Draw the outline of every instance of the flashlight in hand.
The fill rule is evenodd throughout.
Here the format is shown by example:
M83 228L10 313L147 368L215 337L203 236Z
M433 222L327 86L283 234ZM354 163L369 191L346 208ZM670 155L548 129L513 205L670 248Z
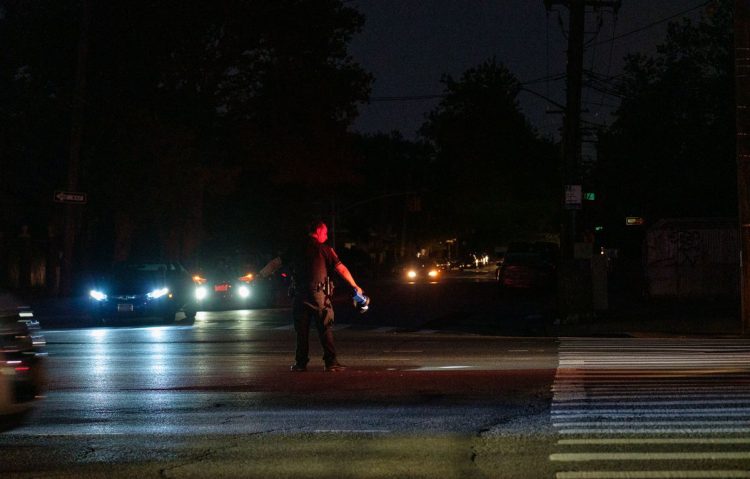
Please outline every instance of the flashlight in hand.
M354 291L353 302L356 309L362 314L366 312L369 308L370 298L361 293L358 293L356 289Z

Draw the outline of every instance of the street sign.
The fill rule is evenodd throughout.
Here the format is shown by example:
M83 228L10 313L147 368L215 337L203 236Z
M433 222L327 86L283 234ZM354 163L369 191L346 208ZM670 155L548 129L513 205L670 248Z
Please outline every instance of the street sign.
M77 192L55 191L53 197L54 202L62 203L83 204L87 203L87 194L82 192Z
M582 197L582 185L565 185L565 197L564 206L566 210L577 209L581 209Z
M643 225L645 221L644 218L640 217L627 217L626 216L625 221L626 226L636 226Z

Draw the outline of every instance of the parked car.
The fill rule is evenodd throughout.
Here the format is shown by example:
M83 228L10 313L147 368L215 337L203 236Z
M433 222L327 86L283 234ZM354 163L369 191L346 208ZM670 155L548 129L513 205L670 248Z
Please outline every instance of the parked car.
M175 316L182 311L185 320L192 321L196 315L195 287L190 274L179 262L125 262L115 264L111 269L96 278L89 292L90 314L94 322L116 324L122 321L135 318L156 317L169 322L183 318Z
M532 243L510 243L502 262L497 263L496 278L502 288L537 289L541 290L553 288L556 284L556 273L559 254L557 245L553 243L540 242Z
M0 431L10 429L19 425L42 396L46 387L45 361L46 353L45 348L46 342L44 337L30 307L24 305L8 292L0 290Z

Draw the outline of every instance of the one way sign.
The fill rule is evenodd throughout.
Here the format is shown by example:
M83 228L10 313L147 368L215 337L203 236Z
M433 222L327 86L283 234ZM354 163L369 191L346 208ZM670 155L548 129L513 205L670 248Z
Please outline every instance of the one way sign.
M86 193L78 192L55 191L53 198L55 202L62 203L68 203L83 204L87 203L87 197Z

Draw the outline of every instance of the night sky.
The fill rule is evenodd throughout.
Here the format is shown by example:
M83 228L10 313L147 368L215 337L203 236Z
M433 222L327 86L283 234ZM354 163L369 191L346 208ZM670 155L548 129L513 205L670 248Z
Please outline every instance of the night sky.
M492 57L504 64L523 82L565 73L566 42L560 23L567 29L567 8L558 5L548 12L542 0L352 0L348 3L366 16L365 28L350 44L350 52L361 65L375 76L371 104L362 106L355 130L366 133L398 131L412 139L424 120L424 115L438 104L439 99L383 101L377 99L442 94L441 75L447 73L458 79L464 71ZM584 68L605 75L614 76L621 70L624 56L632 52L653 52L656 44L663 40L668 22L664 21L635 33L631 32L690 10L685 16L697 19L706 0L624 0L615 20L611 9L602 9L601 28L596 38L592 40L598 24L598 16L589 8L586 40L593 41L584 58ZM535 127L545 136L556 136L561 123L561 116L547 113L547 109L557 109L546 101L529 93L521 93L519 101L524 112ZM608 122L608 112L617 104L616 99L585 88L583 96L584 119L599 122ZM528 84L527 88L565 105L565 80Z

